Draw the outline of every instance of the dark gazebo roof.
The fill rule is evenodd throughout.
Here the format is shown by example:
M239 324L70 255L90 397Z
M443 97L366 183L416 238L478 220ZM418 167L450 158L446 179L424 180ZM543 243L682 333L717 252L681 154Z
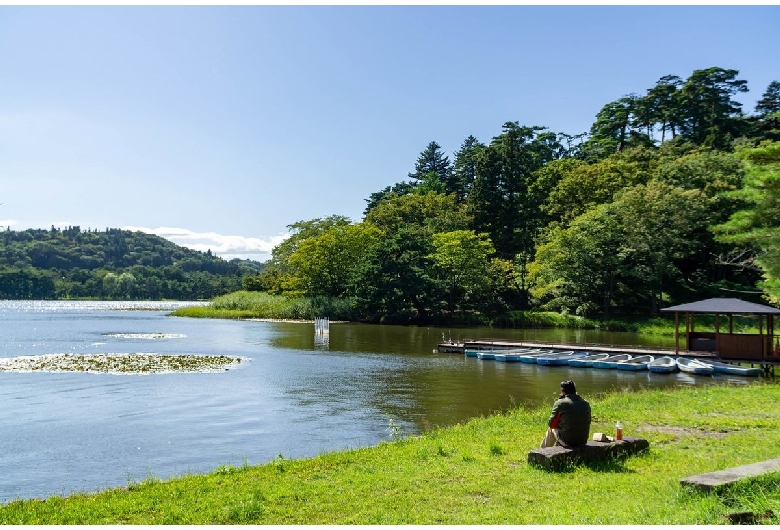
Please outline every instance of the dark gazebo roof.
M661 309L661 311L668 312L706 313L725 314L780 314L780 310L773 307L749 302L734 298L711 298L709 299L670 307Z

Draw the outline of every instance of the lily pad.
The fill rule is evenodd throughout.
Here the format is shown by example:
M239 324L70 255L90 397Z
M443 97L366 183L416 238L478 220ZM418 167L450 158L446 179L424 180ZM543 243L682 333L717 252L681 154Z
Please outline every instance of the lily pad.
M135 374L188 373L221 372L238 366L243 362L242 358L222 355L169 355L150 353L125 354L121 353L101 354L49 354L37 356L24 356L9 358L0 358L0 371L11 372L81 372L130 375Z

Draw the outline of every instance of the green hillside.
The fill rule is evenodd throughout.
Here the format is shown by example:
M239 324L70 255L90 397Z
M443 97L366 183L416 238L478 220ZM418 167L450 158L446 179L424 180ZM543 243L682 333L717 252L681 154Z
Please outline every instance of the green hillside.
M126 299L137 300L176 299L183 300L206 299L241 289L243 277L262 271L263 264L246 260L225 260L212 254L187 249L155 235L118 229L83 230L76 226L63 229L30 229L23 231L5 230L0 238L0 299Z

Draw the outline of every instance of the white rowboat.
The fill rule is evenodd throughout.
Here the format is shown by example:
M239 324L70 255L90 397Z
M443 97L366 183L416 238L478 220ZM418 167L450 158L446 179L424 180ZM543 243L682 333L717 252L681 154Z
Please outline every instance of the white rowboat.
M654 360L654 356L650 355L641 355L630 359L618 362L616 366L617 370L645 370L648 368L648 364Z
M658 358L657 358L650 362L647 367L650 372L657 373L673 373L678 370L677 361L673 358L669 356L663 356Z
M695 359L681 357L677 359L677 364L681 372L703 375L710 375L714 373L715 369L711 366Z

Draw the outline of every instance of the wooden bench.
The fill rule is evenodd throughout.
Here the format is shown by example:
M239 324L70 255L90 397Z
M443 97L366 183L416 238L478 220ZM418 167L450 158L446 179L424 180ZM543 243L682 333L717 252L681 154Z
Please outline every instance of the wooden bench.
M704 491L709 491L725 485L733 483L746 478L753 477L780 470L780 459L775 459L731 468L724 470L706 473L681 479L680 482L682 485L691 486Z
M594 461L603 461L641 452L649 449L649 442L645 439L628 436L625 436L622 441L603 442L588 441L585 446L571 447L557 446L533 450L528 453L528 463L546 469L559 469L567 464Z

